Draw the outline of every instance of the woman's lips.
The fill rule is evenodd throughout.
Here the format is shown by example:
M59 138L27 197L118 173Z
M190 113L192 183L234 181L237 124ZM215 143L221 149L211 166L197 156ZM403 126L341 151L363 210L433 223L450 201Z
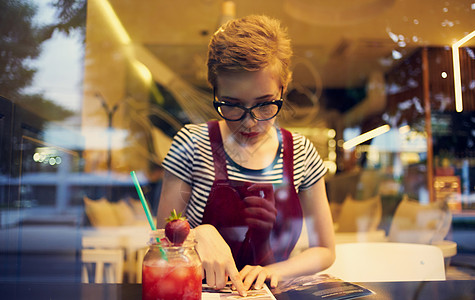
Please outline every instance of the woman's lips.
M252 138L257 136L260 134L257 132L240 132L241 135L246 138Z

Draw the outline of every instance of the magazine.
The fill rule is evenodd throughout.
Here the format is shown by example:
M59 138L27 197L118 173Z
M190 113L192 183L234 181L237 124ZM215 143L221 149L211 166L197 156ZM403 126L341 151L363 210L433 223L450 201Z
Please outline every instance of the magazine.
M374 292L360 285L353 283L344 281L328 274L320 274L316 275L302 276L286 281L280 282L278 286L271 292L279 298L279 294L284 294L289 298L301 299L303 300L308 299L317 300L321 299L330 300L340 300L353 299L364 296L375 294Z
M346 300L375 294L374 292L360 285L353 283L344 281L328 274L313 275L297 277L290 280L279 282L279 286L271 290L265 285L260 289L251 288L246 297L241 297L236 291L231 289L230 283L223 289L217 290L204 284L202 291L202 300L244 299L274 300L279 299L291 299L334 300Z
M237 291L231 289L231 285L229 282L224 289L217 290L212 288L205 284L203 284L202 289L202 300L207 300L240 299L244 299L248 300L248 299L271 300L276 300L276 299L265 283L261 289L252 288L247 292L247 296L245 297L240 296Z

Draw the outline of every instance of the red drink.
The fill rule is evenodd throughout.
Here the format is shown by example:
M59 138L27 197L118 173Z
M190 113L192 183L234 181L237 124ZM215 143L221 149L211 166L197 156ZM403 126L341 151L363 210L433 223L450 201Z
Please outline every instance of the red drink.
M159 299L163 300L180 299L197 300L201 299L201 289L202 283L201 266L187 262L167 262L163 260L159 260L148 264L144 263L142 277L142 300L155 300Z
M145 256L142 266L142 300L170 300L174 299L197 300L201 300L202 284L202 269L201 262L194 248L195 244L194 240L188 240L184 242L182 246L159 246L157 242L158 233L153 233L149 250Z

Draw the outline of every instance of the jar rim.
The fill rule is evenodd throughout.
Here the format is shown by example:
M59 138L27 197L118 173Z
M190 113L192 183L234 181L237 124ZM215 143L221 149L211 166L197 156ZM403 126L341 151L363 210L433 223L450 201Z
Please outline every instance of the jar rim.
M166 238L165 234L164 229L156 229L158 230L153 230L149 231L150 240L149 240L148 244L151 246L159 246L163 248L171 249L176 248L176 249L181 248L188 248L195 247L197 243L195 239L193 228L190 232L186 239L181 245L175 244L170 243L168 239ZM165 243L160 242L164 237L169 243L168 245L164 244Z
M197 242L193 240L194 241L186 241L180 245L176 244L172 244L164 245L166 244L151 241L149 244L152 246L158 246L165 249L172 249L189 248L193 248L196 246Z

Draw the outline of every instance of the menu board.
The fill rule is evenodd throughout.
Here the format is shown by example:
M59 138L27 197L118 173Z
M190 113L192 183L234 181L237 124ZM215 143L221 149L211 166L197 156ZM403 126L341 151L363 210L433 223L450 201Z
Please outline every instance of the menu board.
M457 211L461 210L461 193L460 176L435 176L434 184L435 196L436 201L441 202L446 202L450 210Z

